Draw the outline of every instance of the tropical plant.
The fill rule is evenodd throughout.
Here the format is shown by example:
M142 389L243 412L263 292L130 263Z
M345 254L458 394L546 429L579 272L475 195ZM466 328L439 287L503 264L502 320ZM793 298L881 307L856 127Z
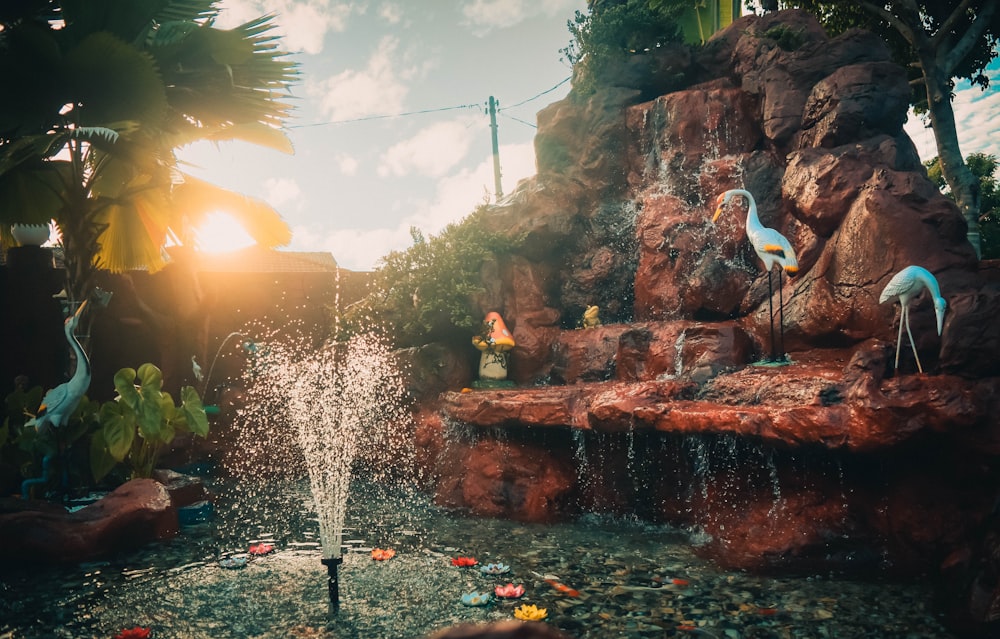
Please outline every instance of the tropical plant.
M485 292L482 270L487 261L512 252L521 240L489 229L488 208L484 204L460 222L449 224L439 235L426 237L417 229L410 230L415 243L405 251L393 251L381 259L369 283L369 295L346 310L339 327L348 333L369 327L375 321L400 347L424 343L427 339L458 331L465 341L482 322L481 313L475 305L475 297Z
M599 86L609 80L609 75L627 56L646 52L667 43L683 41L678 19L683 11L691 4L682 0L665 0L654 5L647 0L591 0L588 14L576 10L574 18L566 23L573 39L568 46L560 51L574 68L574 89L580 95L590 95Z
M65 255L67 290L72 302L87 299L97 268L119 273L136 268L154 271L164 265L163 249L168 240L184 243L192 240L191 230L210 212L221 209L233 214L262 246L287 244L291 231L270 206L182 174L174 151L195 141L243 140L291 153L291 144L280 128L292 108L279 98L298 78L297 68L277 46L272 15L258 18L226 31L213 26L220 0L25 0L0 7L0 73L7 98L0 102L0 234L8 242L11 223L56 223Z
M181 388L181 404L175 405L172 396L162 390L162 372L154 365L146 362L137 370L123 367L115 374L114 383L117 394L114 399L101 405L99 414L101 426L91 439L91 465L95 480L99 481L119 463L124 462L130 466L132 477L150 477L161 455L179 434L190 433L202 437L207 437L209 426L205 411L197 391L191 386Z
M996 156L982 153L974 153L966 156L966 164L979 181L981 202L979 223L982 237L982 256L985 260L1000 258L1000 185L998 181L997 169L1000 165ZM950 195L942 172L940 159L936 157L924 163L928 171L929 178L943 191Z
M879 34L888 44L895 60L911 72L911 85L914 91L911 101L918 113L926 113L934 133L944 178L968 225L968 236L977 253L981 254L979 223L981 204L979 181L961 156L952 101L955 78L964 78L984 89L988 88L990 79L982 72L997 55L996 45L1000 34L1000 0L893 0L886 2L841 2L818 0L793 0L779 3L784 7L798 7L815 14L829 33L838 34L855 27L865 28Z

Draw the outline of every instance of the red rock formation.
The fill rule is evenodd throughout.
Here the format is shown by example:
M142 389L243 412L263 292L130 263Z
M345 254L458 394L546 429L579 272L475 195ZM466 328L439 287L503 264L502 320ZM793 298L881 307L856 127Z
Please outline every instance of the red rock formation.
M903 127L909 96L905 74L874 35L857 30L830 39L806 12L785 11L741 18L692 55L632 61L593 95L571 95L538 113L538 174L490 211L493 225L525 237L522 251L492 268L502 279L486 307L503 308L520 348L512 351L511 374L523 387L507 391L446 392L423 405L480 431L474 464L441 476L440 500L485 514L530 517L510 490L544 477L548 503L566 505L557 495L576 495L578 508L636 513L701 529L711 536L701 551L728 566L761 569L931 570L947 556L951 583L972 582L977 553L995 552L998 526L987 517L998 498L1000 440L1000 278L995 265L976 262L960 211L931 184ZM797 278L782 278L785 344L793 362L783 367L750 365L770 349L768 277L746 239L743 212L730 211L712 225L711 201L730 187L753 192L761 221L791 239L801 267ZM937 336L932 305L922 297L912 306L910 323L926 374L918 375L905 343L899 372L892 369L899 305L877 301L890 277L909 264L921 264L936 275L949 305L942 336ZM1000 600L983 571L970 595L981 613ZM585 307L601 307L601 328L572 331ZM509 444L490 443L490 429L505 429ZM577 470L553 475L543 469L569 464ZM640 80L630 69L657 69Z
M169 538L178 532L177 511L165 486L152 479L139 479L128 482L98 501L75 512L69 512L59 505L46 502L6 499L0 502L0 547L4 557L0 564L9 565L24 561L75 562L110 556L124 549L137 547L152 540Z

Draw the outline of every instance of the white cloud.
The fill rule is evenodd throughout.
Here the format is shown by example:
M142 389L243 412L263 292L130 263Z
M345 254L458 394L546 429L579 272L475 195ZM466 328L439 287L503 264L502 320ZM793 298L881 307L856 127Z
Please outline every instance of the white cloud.
M432 235L438 233L448 224L461 219L469 214L488 197L492 200L495 192L495 185L492 155L487 154L479 164L469 169L464 169L437 182L434 201L417 209L412 217L405 220L406 227L415 226ZM535 161L533 143L500 145L499 153L501 168L501 185L505 194L512 192L520 180L535 174Z
M349 18L353 13L362 11L353 3L330 0L224 0L220 4L222 10L216 24L223 28L230 28L264 15L275 14L276 33L282 37L282 48L289 51L317 54L322 51L325 38L328 32L342 32L346 30Z
M397 24L401 22L404 12L402 6L399 4L391 2L384 2L378 9L378 16L390 24Z
M315 228L301 227L292 228L296 250L317 251L329 251L340 266L353 271L365 271L374 269L379 259L393 250L404 249L413 242L408 229L401 226L393 229L335 229L325 233L317 233Z
M418 227L425 235L437 235L450 223L463 219L487 198L494 195L493 158L487 154L475 168L462 170L437 182L433 201L417 201L397 202L399 210L410 209L412 213L399 221L394 228L362 229L322 229L300 226L293 228L292 250L330 251L341 267L361 272L374 269L379 259L394 250L404 250L412 244L410 227ZM518 181L535 174L535 165L533 143L500 146L503 189L507 193L512 192Z
M334 161L341 173L348 176L353 176L357 175L359 164L357 158L345 153L339 153L334 156Z
M400 78L407 77L410 70L398 68L400 61L397 51L400 43L395 37L387 36L381 39L364 70L347 70L320 82L308 85L307 90L313 95L319 94L319 107L323 115L335 121L353 119L367 116L391 114L401 112L408 89Z
M435 123L425 128L412 137L393 145L382 155L377 171L380 177L403 176L412 173L417 173L433 177L442 177L464 158L468 152L474 138L478 139L481 129L472 127L482 118L471 116L464 116L453 120Z
M991 91L985 93L977 86L972 86L966 81L958 81L953 102L952 102L959 139L959 144L963 157L976 153L985 153L1000 156L1000 93L995 88L1000 80L1000 68L992 68L987 70L990 80ZM938 155L933 130L929 128L924 118L915 115L911 110L905 129L913 141L922 160L930 160Z
M294 179L288 178L269 178L264 181L265 200L276 208L299 199L302 194L302 190Z
M494 28L504 29L514 26L534 16L541 15L551 16L565 14L572 14L573 10L582 8L580 0L548 0L541 2L534 0L467 0L460 5L465 24L472 26L480 34L488 32Z

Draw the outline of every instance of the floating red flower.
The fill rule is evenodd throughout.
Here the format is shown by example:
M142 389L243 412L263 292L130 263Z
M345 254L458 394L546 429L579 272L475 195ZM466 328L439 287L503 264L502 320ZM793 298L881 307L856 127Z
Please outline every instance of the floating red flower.
M371 552L371 556L373 560L380 561L388 560L395 556L396 552L391 549L386 549L374 548Z
M274 546L270 544L262 543L249 545L248 554L256 556L261 556L266 555L274 551Z
M494 592L497 597L510 599L519 598L525 594L525 589L523 585L519 585L515 586L512 582L505 585L500 585L496 586Z
M451 560L452 565L462 567L467 567L476 565L478 563L476 559L471 557L456 557Z
M137 627L139 626L128 629L124 629L114 636L113 639L146 639L150 636L151 628L147 627Z

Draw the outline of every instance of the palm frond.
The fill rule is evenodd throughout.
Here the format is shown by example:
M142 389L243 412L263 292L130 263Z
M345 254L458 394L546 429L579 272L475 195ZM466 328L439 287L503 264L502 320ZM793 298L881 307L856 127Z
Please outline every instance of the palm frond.
M70 133L72 138L89 142L96 141L103 141L112 144L118 141L119 137L118 132L111 128L100 126L94 126L88 127L84 126L71 130Z
M219 187L185 174L185 182L174 190L173 204L176 210L175 218L186 217L192 225L197 226L211 213L222 211L234 217L247 232L259 245L270 248L288 244L291 240L291 231L287 224L275 210L265 202Z
M166 264L163 251L169 225L169 220L165 213L169 209L162 189L142 189L140 183L130 195L100 209L95 221L103 230L99 237L99 249L94 262L98 267L116 273L145 268L154 273Z

